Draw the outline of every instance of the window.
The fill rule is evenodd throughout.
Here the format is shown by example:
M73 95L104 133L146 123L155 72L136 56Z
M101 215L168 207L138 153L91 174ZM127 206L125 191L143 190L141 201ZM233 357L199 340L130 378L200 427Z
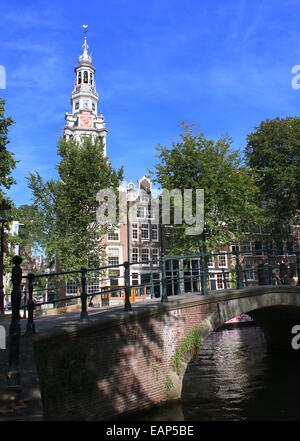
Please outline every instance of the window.
M118 265L119 263L119 248L116 248L108 247L107 251L108 257L108 265Z
M245 268L245 276L247 280L254 280L255 278L254 274L254 270L252 266L250 265L246 265Z
M159 261L159 249L157 248L153 248L152 251L152 255L153 265L158 265Z
M149 240L149 224L142 224L141 227L141 234L142 240Z
M223 274L218 273L217 276L217 288L219 289L223 289Z
M254 230L255 233L257 234L261 234L261 226L259 225L255 225Z
M78 74L78 84L81 84L82 81L81 70Z
M149 197L147 193L144 191L142 192L141 201L147 203L149 201Z
M136 263L138 262L139 254L139 249L137 248L132 248L132 263Z
M78 110L79 108L79 104L78 100L75 104L75 110Z
M138 238L138 226L135 222L133 225L132 223L132 240L137 240Z
M151 219L152 217L152 208L153 207L149 206L144 208L146 208L146 215L147 219Z
M255 244L255 254L258 255L262 255L262 242L260 241L256 241Z
M92 103L92 110L95 111L95 105L96 104Z
M242 244L241 251L244 254L250 255L252 254L251 243L252 242L246 242Z
M137 273L132 273L132 285L135 286L139 284L139 274Z
M93 82L93 75L90 71L90 83L92 86Z
M84 81L83 82L87 84L88 84L88 71L84 71Z
M71 280L66 282L66 295L77 295L77 281Z
M151 228L152 230L152 240L154 241L158 241L158 225L156 224L152 224Z
M143 265L149 264L150 256L149 249L147 249L145 248L141 250L141 259L143 263Z
M234 244L230 247L232 248L232 253L235 254L235 253L240 251L240 247L239 244Z
M119 229L115 228L110 228L108 231L108 240L111 241L119 241Z
M219 255L218 258L218 266L221 267L226 267L227 265L226 259L226 255Z
M213 268L214 266L214 256L210 255L208 258L208 266L209 268Z
M90 279L92 280L88 281L88 294L91 294L99 292L99 280L95 278L96 279Z
M136 217L139 218L143 219L145 216L145 207L141 206L137 206L137 212Z

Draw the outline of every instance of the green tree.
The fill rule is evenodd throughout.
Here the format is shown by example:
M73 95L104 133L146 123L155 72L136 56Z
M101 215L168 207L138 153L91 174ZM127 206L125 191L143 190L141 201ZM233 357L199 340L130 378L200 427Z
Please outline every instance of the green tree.
M7 145L9 144L8 131L10 126L14 124L14 120L10 117L5 118L5 100L0 98L0 204L4 197L4 191L10 188L15 182L11 174L12 170L16 168L16 162L13 153L7 150Z
M167 190L178 189L183 193L184 189L192 189L195 194L195 189L204 189L204 229L201 235L195 236L186 234L187 225L183 223L181 226L173 225L173 252L197 252L201 250L221 250L223 246L242 236L243 232L252 231L260 215L260 211L256 203L258 189L255 184L255 179L243 164L238 151L234 151L231 146L233 140L228 136L223 136L216 141L207 138L195 128L182 124L183 130L179 141L173 142L171 148L157 146L159 162L156 164L154 173L155 181ZM196 207L194 199L193 204L193 214L195 214Z
M39 224L38 231L39 241L49 259L56 255L60 266L64 269L77 268L99 263L103 246L100 240L105 231L104 227L97 224L96 219L96 195L99 190L105 188L111 188L116 191L122 179L123 170L116 171L111 165L108 159L104 154L103 146L100 140L93 142L90 137L86 137L80 146L75 140L59 139L58 152L61 158L57 168L60 180L44 182L42 178L37 172L29 176L29 186L33 192L34 200L33 206L35 210L34 223Z
M283 238L286 234L286 225L293 222L293 218L297 215L300 205L300 118L296 117L291 117L287 118L278 118L261 122L254 132L247 136L246 157L248 166L256 173L258 185L260 189L260 203L264 207L268 226L273 232L274 237Z

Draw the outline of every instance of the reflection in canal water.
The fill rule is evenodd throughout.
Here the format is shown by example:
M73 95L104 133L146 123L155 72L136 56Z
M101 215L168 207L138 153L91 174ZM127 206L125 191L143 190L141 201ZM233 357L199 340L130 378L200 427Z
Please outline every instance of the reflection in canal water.
M198 356L193 359L189 365L184 378L181 403L154 409L138 418L145 420L192 420L196 421L203 420L300 420L300 358L294 354L269 351L263 333L259 327L249 327L215 332L205 340Z

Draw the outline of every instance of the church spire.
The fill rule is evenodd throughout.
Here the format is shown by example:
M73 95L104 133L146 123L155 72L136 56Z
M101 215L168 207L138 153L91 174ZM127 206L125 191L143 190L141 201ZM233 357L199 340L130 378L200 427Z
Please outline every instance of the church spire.
M84 136L90 136L94 139L100 138L104 145L104 154L106 154L106 140L107 130L102 113L98 114L98 107L99 97L96 89L95 78L95 68L92 64L92 57L88 54L87 33L87 25L83 25L84 33L84 38L83 51L79 58L79 62L75 69L75 79L73 91L71 97L72 113L66 112L66 124L64 130L64 134L67 139L71 137L80 140Z
M87 31L88 25L84 24L82 26L84 30L84 43L82 47L83 48L83 52L79 57L79 63L84 63L84 62L92 64L92 59L90 55L88 54L87 35Z

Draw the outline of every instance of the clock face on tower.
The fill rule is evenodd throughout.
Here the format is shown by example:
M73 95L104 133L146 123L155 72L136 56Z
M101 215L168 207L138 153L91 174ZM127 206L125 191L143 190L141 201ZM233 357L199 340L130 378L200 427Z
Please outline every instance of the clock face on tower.
M88 128L92 128L92 116L90 112L82 112L79 118L79 126L81 127Z

